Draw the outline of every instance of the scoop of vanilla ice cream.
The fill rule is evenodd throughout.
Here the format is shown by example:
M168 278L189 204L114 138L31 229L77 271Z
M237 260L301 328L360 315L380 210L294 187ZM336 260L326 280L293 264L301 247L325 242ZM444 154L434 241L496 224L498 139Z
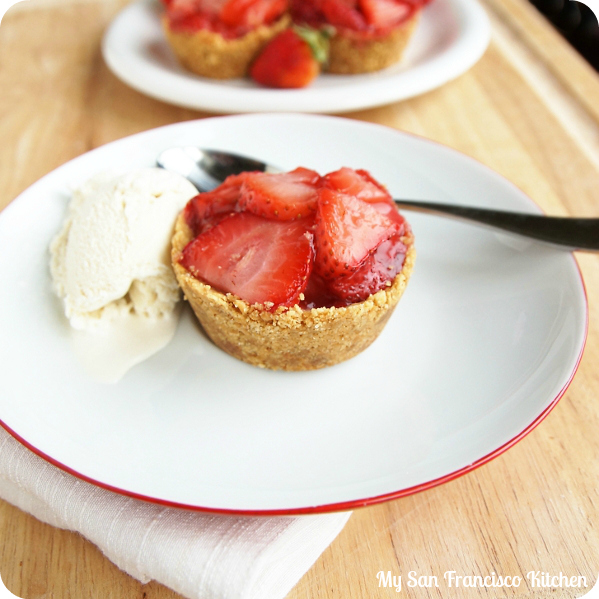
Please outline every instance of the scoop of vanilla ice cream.
M171 313L180 297L179 289L170 264L170 242L176 217L190 198L197 194L195 187L181 176L158 168L146 168L123 174L108 172L98 174L74 191L62 229L52 242L50 248L51 259L50 266L55 292L63 300L65 313L73 328L89 331L126 314L131 314L156 320Z

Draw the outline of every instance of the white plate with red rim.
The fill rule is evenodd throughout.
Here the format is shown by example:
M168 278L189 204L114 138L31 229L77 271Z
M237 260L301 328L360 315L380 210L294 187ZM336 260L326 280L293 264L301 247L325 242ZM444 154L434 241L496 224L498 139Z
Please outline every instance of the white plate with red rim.
M343 166L367 169L390 189L394 196L538 212L531 200L506 180L479 163L447 147L385 127L335 117L272 114L220 117L171 125L119 140L76 158L33 184L0 215L0 305L1 346L0 419L4 427L39 455L79 477L119 493L167 505L227 513L288 514L350 509L399 497L443 483L469 471L505 451L542 421L566 390L581 358L587 331L587 305L583 281L572 253L446 218L406 213L415 233L418 255L415 271L406 292L382 334L369 349L350 361L319 371L290 373L261 370L236 360L209 343L186 310L172 343L111 386L93 382L78 365L70 344L70 329L52 292L48 268L48 244L61 225L71 186L100 171L111 167L134 168L153 165L158 152L170 146L196 144L258 157L288 170L301 165L325 173Z
M159 22L162 9L157 0L138 0L124 9L114 20L105 35L102 48L105 61L114 74L137 91L162 101L188 108L223 113L256 112L327 112L334 113L373 107L412 97L434 89L459 76L475 64L485 51L490 39L490 24L485 12L476 0L435 0L424 9L418 26L401 63L377 73L350 76L322 75L308 88L296 90L279 90L260 87L249 79L213 80L197 76L181 68L166 41Z

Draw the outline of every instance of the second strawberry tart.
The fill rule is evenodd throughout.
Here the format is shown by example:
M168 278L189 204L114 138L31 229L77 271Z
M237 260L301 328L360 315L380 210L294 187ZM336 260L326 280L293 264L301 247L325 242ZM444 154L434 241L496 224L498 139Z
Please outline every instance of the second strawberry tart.
M255 366L290 371L319 369L352 358L371 344L381 332L404 291L412 271L415 255L411 228L397 210L388 192L365 171L344 168L322 177L311 169L300 168L283 174L246 173L230 177L214 191L200 194L191 200L178 218L172 244L173 267L180 286L207 334L224 351Z

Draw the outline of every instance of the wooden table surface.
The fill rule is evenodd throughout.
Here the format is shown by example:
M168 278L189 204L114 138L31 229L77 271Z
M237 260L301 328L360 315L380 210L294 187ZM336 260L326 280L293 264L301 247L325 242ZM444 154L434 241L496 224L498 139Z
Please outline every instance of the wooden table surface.
M521 575L534 571L585 577L590 588L599 572L599 255L579 254L577 258L584 277L590 306L588 342L577 375L560 402L541 425L509 451L483 467L445 485L403 499L355 511L342 532L290 594L288 598L371 598L399 596L394 589L379 588L375 573L383 570L406 576L409 571L441 578L440 588L404 588L404 597L581 597L588 589L532 589L526 579L518 589L448 589L442 580L443 573ZM378 123L439 141L481 161L519 186L549 214L599 217L599 76L563 41L526 0L484 0L493 28L491 45L481 60L469 71L443 87L410 100L345 115L351 118ZM112 75L100 56L102 31L128 0L31 0L10 8L0 29L0 209L32 183L56 167L90 149L130 134L169 123L209 116L156 101L131 90ZM98 549L78 535L49 527L4 502L0 502L0 573L9 590L25 599L110 598L176 599L179 595L157 583L141 585L104 558Z

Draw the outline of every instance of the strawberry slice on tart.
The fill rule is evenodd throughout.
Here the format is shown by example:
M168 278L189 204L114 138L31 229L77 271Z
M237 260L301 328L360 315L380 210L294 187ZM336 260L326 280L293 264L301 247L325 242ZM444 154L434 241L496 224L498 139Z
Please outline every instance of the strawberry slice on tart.
M322 0L321 5L321 9L326 23L338 28L347 29L353 31L362 31L366 29L367 25L363 14L362 14L356 1L332 0Z
M357 0L291 0L290 5L290 11L294 22L307 25L314 28L322 28L326 26L331 26L337 28L357 31L366 29L366 22L358 7Z
M298 23L305 23L312 27L321 28L329 25L346 34L354 34L362 38L382 36L392 29L407 21L413 14L430 0L291 0L290 9L294 21Z
M300 167L290 172L274 174L264 173L254 173L246 175L241 188L240 207L263 217L278 220L291 220L313 215L316 211L318 199L318 190L321 179L320 175L313 170Z
M329 279L345 276L357 270L371 253L384 241L398 232L398 226L393 220L368 203L354 196L323 188L320 193L316 217L315 240L317 255L316 271L323 277Z
M397 223L400 228L404 225L405 220L398 210L390 194L385 187L378 182L365 170L361 169L356 170L344 167L336 171L327 174L323 179L324 185L340 192L358 197L360 199L370 204L376 209Z
M162 21L167 41L182 66L195 74L216 79L228 79L246 76L250 65L266 44L289 25L288 0L163 0L165 11Z
M386 0L359 0L359 6L369 27L381 32L391 29L400 25L411 17L416 8L414 4L408 1Z
M377 71L388 67L400 61L416 25L420 11L431 0L291 0L290 9L292 17L296 23L304 23L315 28L323 28L332 27L335 33L331 36L329 61L327 68L328 72L342 74L355 74Z
M329 289L338 299L347 303L354 303L363 301L387 285L396 277L403 267L407 250L400 234L395 234L383 242L369 255L361 266L353 272L329 281Z
M219 14L219 19L225 26L239 30L250 30L260 26L270 24L286 12L288 5L287 0L227 0L220 9Z
M250 304L262 304L270 309L297 304L306 286L314 261L313 237L306 222L298 221L270 221L248 212L230 214L216 225L193 239L183 250L180 264L197 278L225 293L233 293Z
M346 167L343 167L336 171L326 174L323 178L325 184L333 189L347 194L356 196L361 199L370 203L385 202L392 202L391 194L365 170L357 170Z
M166 7L166 15L173 29L193 32L202 29L206 29L220 33L223 37L231 39L239 37L260 26L270 24L284 14L288 8L287 0L162 0Z

